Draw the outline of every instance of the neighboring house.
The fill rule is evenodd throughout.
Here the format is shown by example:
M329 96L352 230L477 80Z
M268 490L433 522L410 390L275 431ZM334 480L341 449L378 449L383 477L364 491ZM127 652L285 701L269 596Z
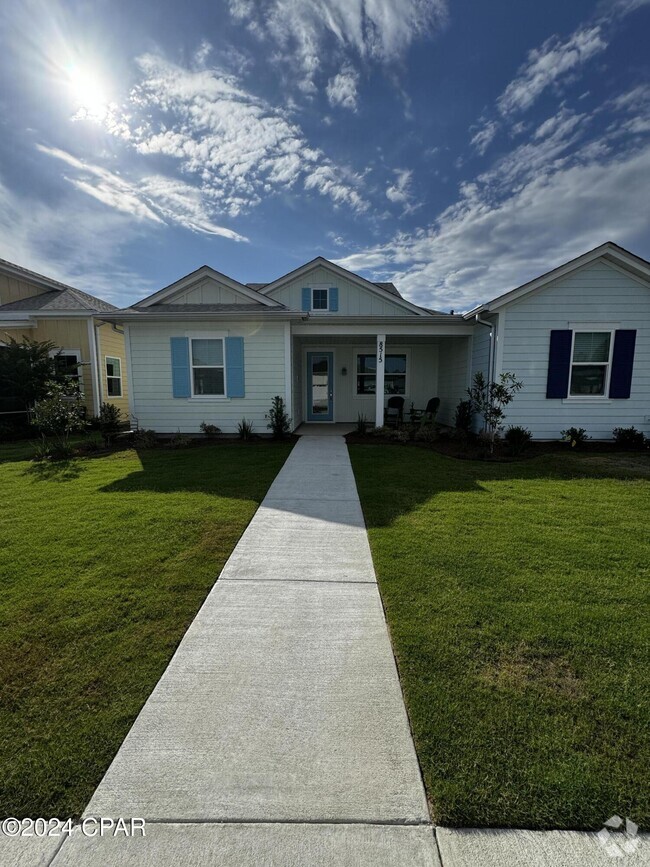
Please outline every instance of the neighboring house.
M88 415L97 415L102 401L117 405L128 417L128 392L125 349L123 330L113 322L106 322L104 315L117 311L115 306L79 290L0 259L0 344L7 343L10 336L19 341L25 337L41 342L49 341L55 345L56 363L72 378L78 380ZM7 411L6 407L0 407L0 411Z
M130 386L130 413L140 426L162 432L198 433L202 420L217 425L226 433L234 433L243 416L264 434L273 395L282 395L295 427L304 422L355 422L360 415L382 425L385 404L391 395L404 396L406 417L411 406L422 410L432 396L441 398L438 420L449 425L476 369L494 378L504 371L513 371L525 386L508 410L508 423L528 426L537 438L557 438L565 426L584 426L592 437L608 438L619 424L649 430L650 410L650 264L609 242L550 273L468 313L455 315L421 308L403 298L392 283L373 283L320 257L268 284L243 284L205 266L129 308L105 315L125 328Z

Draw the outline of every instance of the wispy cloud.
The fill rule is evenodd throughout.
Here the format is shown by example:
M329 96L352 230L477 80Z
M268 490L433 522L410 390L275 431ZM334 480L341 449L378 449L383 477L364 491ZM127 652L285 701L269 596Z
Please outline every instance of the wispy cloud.
M361 178L346 167L337 165L319 149L311 147L299 126L292 122L284 110L276 108L246 89L236 77L217 68L205 68L206 50L201 48L201 63L190 68L174 64L159 54L146 54L137 59L142 78L132 92L129 105L120 111L113 111L106 121L107 128L142 156L162 156L174 159L185 176L196 178L195 202L198 195L209 204L209 212L235 217L258 204L262 197L277 191L291 189L301 182L305 190L315 190L338 204L345 204L358 212L366 207L360 188ZM169 202L181 199L180 187L178 183ZM191 221L203 226L202 218Z
M371 59L384 63L398 60L413 42L426 36L445 23L447 16L447 0L271 0L265 4L254 0L229 0L229 9L234 18L245 23L260 40L270 40L280 48L279 58L290 63L295 59L302 74L301 85L305 91L314 90L314 78L328 54L322 47L328 42L347 54L352 52L361 59Z
M472 136L470 143L480 155L483 155L495 137L499 129L499 123L493 120L488 121L483 121L482 123Z
M358 90L359 76L352 66L348 64L338 73L329 80L326 89L327 95L330 105L343 107L356 112L358 105Z
M389 185L386 190L386 197L393 203L403 205L403 213L409 213L415 210L417 206L413 206L413 191L412 187L413 173L411 169L396 169L394 172L394 182Z

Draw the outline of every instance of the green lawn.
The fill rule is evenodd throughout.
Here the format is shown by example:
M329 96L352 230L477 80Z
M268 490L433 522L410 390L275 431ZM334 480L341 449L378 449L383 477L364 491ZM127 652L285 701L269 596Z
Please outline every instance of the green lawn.
M417 749L435 822L455 826L513 826L535 828L598 828L614 813L650 825L650 656L650 461L646 455L550 455L512 464L460 461L417 448L355 445L350 450Z
M265 443L248 446L225 444L182 450L124 451L107 456L74 460L66 465L34 465L22 459L31 451L29 445L0 446L0 793L0 816L79 816L222 567L290 450L290 445Z

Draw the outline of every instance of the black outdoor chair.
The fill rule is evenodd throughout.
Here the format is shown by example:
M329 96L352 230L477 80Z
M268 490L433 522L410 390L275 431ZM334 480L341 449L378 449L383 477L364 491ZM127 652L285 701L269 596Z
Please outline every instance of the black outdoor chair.
M396 427L403 422L404 397L393 396L388 399L384 414L384 425L393 425Z
M421 423L422 425L429 424L433 424L439 409L441 401L439 397L434 397L429 400L422 416Z

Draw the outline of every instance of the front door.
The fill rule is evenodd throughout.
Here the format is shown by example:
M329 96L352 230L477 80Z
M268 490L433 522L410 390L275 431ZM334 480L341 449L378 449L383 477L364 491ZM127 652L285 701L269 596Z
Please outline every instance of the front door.
M333 352L307 352L307 420L314 422L333 422Z

